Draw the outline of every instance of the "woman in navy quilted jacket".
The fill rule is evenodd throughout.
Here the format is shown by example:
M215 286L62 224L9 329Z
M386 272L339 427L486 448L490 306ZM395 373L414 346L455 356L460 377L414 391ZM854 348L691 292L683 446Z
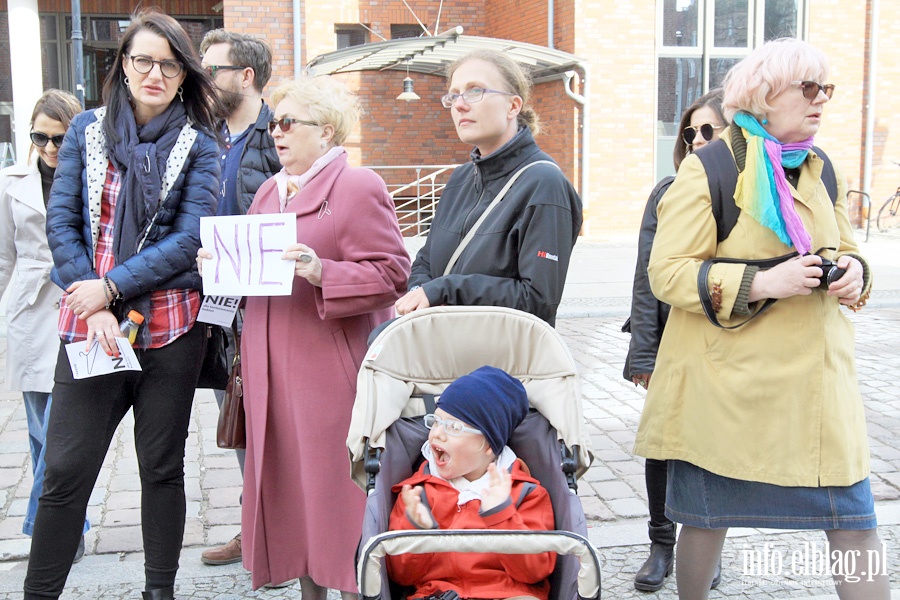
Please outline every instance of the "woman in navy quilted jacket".
M54 262L51 279L65 291L60 304L59 333L61 338L47 439L45 485L36 516L24 599L60 597L79 541L86 507L115 429L129 408L133 409L135 442L142 488L141 515L145 557L146 599L172 599L185 522L184 452L193 395L205 345L204 328L194 326L199 309L201 282L193 261L200 246L199 219L215 214L219 172L213 87L185 30L172 18L154 10L136 14L123 36L103 90L104 107L76 116L63 142L47 212L47 231ZM142 369L74 380L64 345L75 342L113 356L119 353L115 338L123 336L118 324L132 310L144 317L133 346Z

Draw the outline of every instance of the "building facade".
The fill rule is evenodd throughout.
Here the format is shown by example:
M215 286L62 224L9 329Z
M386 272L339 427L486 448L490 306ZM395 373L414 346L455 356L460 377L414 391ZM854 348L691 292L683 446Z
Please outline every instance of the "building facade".
M320 0L173 0L155 3L186 24L197 42L208 28L221 25L268 39L275 55L271 87L296 75L313 57L351 45L445 31L460 25L467 35L500 38L552 47L579 56L589 66L589 110L587 148L581 142L586 113L565 94L560 80L536 85L533 103L544 124L538 143L554 157L579 188L583 153L587 155L586 234L601 239L635 235L648 192L662 175L670 173L679 115L694 99L719 84L730 66L766 40L784 36L802 37L822 49L832 62L829 82L836 85L835 97L826 105L824 122L816 141L842 169L853 190L863 187L868 110L874 115L871 162L871 189L874 208L900 184L900 139L892 135L892 126L900 127L900 97L892 88L900 83L900 61L890 51L895 34L900 34L900 5L890 0L657 0L606 2L583 0ZM347 143L354 161L369 166L442 165L467 161L469 149L457 140L449 114L438 102L447 85L440 75L412 74L419 102L396 101L406 73L392 69L337 75L358 91L364 111L359 128ZM82 0L87 103L96 102L110 53L133 5L118 1ZM41 29L43 84L71 89L69 2L37 0ZM6 6L0 1L0 115L11 99L4 74L10 72ZM420 170L381 170L389 184L412 180ZM861 197L850 198L854 217L860 218ZM0 142L12 134L0 116ZM587 90L579 77L576 93Z

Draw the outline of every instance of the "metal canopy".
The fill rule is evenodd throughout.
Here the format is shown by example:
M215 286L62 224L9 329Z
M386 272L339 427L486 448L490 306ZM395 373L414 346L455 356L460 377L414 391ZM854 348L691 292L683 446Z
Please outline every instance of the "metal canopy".
M321 75L362 71L407 70L424 74L443 76L447 65L475 50L488 49L501 51L530 69L532 78L536 82L559 78L564 73L582 65L582 61L573 55L554 49L511 40L462 35L463 27L456 27L438 36L400 39L354 46L317 56L305 68L310 75Z

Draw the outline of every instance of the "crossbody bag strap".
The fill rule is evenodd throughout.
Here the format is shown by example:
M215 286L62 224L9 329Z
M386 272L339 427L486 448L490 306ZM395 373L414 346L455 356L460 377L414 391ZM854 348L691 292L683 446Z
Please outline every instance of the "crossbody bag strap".
M717 327L728 330L736 329L745 325L769 309L778 300L774 298L768 298L760 308L746 320L733 326L725 326L719 323L708 287L708 275L711 268L715 263L740 264L758 267L762 270L767 270L791 258L798 256L797 251L789 254L769 259L754 260L721 258L716 258L703 261L698 274L698 291L704 313L711 324Z
M464 250L474 237L477 231L493 208L500 202L517 179L524 171L533 166L541 164L549 164L559 169L558 165L552 161L542 160L525 165L514 174L497 195L470 229L451 256L444 270L443 275L448 275L453 267L456 263Z

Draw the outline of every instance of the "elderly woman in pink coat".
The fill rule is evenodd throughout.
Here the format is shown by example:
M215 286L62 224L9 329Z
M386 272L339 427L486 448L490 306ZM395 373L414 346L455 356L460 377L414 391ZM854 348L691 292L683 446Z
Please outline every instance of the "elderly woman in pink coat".
M366 351L367 336L375 326L393 316L393 303L405 289L410 267L391 199L381 178L370 170L349 166L346 150L341 146L359 118L355 99L344 85L328 76L289 82L272 93L275 117L268 126L284 169L261 185L248 214L292 212L297 214L297 244L287 247L283 259L295 261L295 279L291 296L247 297L242 345L242 369L247 427L247 448L242 507L243 565L252 572L252 586L276 585L299 577L304 600L325 600L328 588L340 590L346 598L356 598L354 555L360 536L366 496L350 479L345 442L356 389L356 374Z

